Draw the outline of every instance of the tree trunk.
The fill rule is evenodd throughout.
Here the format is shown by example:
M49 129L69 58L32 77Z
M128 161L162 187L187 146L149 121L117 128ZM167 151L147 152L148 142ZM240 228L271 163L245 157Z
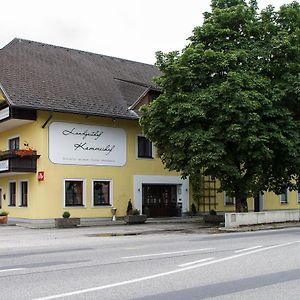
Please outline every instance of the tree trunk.
M235 211L237 212L241 212L242 210L242 206L241 199L240 197L236 197L235 200Z

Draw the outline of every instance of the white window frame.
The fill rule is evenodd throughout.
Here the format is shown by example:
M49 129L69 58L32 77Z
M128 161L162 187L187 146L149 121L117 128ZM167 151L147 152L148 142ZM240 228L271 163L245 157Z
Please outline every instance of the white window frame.
M289 190L287 187L286 191L286 195L285 192L283 195L283 193L279 195L280 199L280 204L283 204L284 205L289 203ZM286 196L286 200L283 199L283 196Z
M27 179L23 179L25 180L20 180L19 182L19 186L18 190L20 191L18 195L18 207L23 208L27 208L29 205L29 180ZM22 203L22 183L25 182L27 183L27 206L23 206L21 205Z
M139 145L138 140L139 137L143 137L147 139L147 137L146 136L142 134L138 134L136 137L136 159L141 160L146 160L144 159L153 160L155 158L156 154L155 147L153 143L153 142L150 141L152 145L152 156L150 157L140 157L138 156L139 150L138 152L139 148L138 149Z
M93 179L92 182L91 190L92 192L92 201L91 206L94 208L102 208L113 207L113 183L112 179ZM94 182L99 182L97 181L104 182L109 182L109 204L107 205L94 205Z
M228 207L229 206L234 206L235 204L235 197L231 197L226 194L226 192L224 192L224 206ZM233 199L233 203L227 203L226 200L228 198L232 198Z
M9 181L8 184L8 205L10 208L14 208L17 207L17 202L18 188L17 181L13 180L11 181ZM11 194L10 185L11 183L15 183L16 190L15 199L15 205L11 205Z
M86 208L86 179L78 178L65 178L63 181L63 207L67 209L75 209ZM83 183L82 196L82 205L67 206L66 204L65 193L66 181L80 181Z

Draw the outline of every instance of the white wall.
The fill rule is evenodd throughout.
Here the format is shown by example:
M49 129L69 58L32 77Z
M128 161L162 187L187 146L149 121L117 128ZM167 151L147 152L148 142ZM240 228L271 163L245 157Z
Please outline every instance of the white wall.
M269 223L283 222L294 221L300 221L300 210L282 210L278 211L257 212L239 213L225 213L225 227L237 227L241 225L249 225Z

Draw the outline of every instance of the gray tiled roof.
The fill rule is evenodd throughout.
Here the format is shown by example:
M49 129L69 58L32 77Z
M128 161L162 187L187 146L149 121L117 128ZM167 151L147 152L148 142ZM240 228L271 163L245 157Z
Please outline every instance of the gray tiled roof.
M109 116L120 118L136 119L137 115L127 108L135 102L149 86L154 88L152 78L161 74L155 66L112 57L75 50L19 39L15 39L6 46L0 50L0 83L7 95L11 106L34 109L77 113L90 115Z

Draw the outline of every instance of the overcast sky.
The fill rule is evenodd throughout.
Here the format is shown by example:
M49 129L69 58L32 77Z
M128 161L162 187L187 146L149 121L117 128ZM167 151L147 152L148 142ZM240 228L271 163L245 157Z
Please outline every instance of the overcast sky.
M155 51L169 52L175 50L181 50L187 43L186 39L191 36L193 28L202 24L202 13L210 10L210 0L74 0L9 0L1 2L1 20L0 49L15 37L61 46L148 63L155 63ZM263 8L270 4L278 8L281 4L291 3L293 0L258 0L259 7Z

